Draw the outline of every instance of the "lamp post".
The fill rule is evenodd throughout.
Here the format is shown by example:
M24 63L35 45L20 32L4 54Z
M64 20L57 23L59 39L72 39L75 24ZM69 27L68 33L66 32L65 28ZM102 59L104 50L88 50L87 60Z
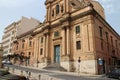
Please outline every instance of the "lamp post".
M80 65L81 59L80 58L82 57L79 57L78 60L78 76L80 72Z
M103 59L102 58L98 58L98 74L101 74L103 71Z
M28 66L30 63L30 54L28 57Z
M39 62L37 58L37 68L39 63Z

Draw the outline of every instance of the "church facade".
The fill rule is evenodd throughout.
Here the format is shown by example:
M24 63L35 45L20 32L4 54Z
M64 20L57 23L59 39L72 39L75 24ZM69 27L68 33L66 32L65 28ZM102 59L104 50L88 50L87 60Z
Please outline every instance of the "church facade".
M51 64L58 64L68 71L72 71L77 72L79 71L83 73L97 74L101 74L106 73L113 67L117 64L116 62L120 57L120 37L108 23L106 22L103 8L97 1L87 0L46 0L45 4L46 6L46 17L44 22L36 27L30 35L30 40L32 40L33 50L33 55L29 55L32 62L33 59L35 61L31 63L33 64L32 65L42 68L43 68ZM14 50L17 54L16 48L19 44L18 45L14 45ZM23 40L21 39L23 38L19 39L17 40Z

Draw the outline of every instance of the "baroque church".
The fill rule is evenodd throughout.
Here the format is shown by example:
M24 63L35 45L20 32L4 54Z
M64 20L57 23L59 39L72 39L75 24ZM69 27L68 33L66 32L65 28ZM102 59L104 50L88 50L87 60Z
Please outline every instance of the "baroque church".
M78 70L82 73L98 74L102 74L107 73L110 69L116 65L116 59L117 61L120 57L120 36L115 31L107 22L105 19L105 16L104 9L99 2L91 0L47 0L45 1L46 9L46 15L45 20L44 22L39 24L33 31L28 34L22 35L19 37L18 35L16 41L14 41L14 53L19 53L23 52L25 56L30 56L30 66L33 66L41 68L46 68L53 65L58 65L63 68L67 71L78 72ZM25 47L23 47L23 43Z

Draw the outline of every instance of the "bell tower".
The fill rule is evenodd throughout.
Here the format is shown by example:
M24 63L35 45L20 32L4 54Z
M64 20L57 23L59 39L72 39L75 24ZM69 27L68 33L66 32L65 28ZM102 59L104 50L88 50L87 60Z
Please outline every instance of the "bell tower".
M45 4L46 6L46 21L49 22L50 22L59 18L63 16L61 15L63 15L68 12L69 12L69 0L46 0Z

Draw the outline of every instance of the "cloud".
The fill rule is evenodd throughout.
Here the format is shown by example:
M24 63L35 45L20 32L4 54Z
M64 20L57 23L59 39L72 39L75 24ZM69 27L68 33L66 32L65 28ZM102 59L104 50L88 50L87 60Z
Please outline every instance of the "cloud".
M104 7L106 14L112 14L117 13L115 12L120 10L120 8L118 4L116 4L116 2L119 3L119 0L94 0L100 2L103 7Z

